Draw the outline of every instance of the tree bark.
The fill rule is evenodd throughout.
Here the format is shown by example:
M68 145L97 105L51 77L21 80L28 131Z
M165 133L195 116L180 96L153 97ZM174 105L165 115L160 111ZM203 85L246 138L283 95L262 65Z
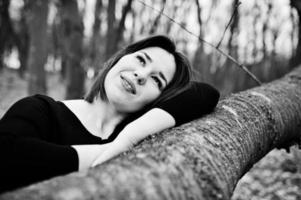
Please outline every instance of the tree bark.
M26 22L28 26L29 36L29 51L28 64L27 64L29 72L28 82L28 93L29 95L37 93L44 94L46 93L46 74L44 68L44 66L47 60L47 28L48 6L48 1L40 0L33 1L27 0L25 4L26 8Z
M220 101L215 111L211 114L177 128L171 129L146 139L127 153L109 161L93 169L83 172L75 173L31 186L20 190L2 195L0 199L124 199L229 199L239 179L259 160L275 147L284 147L295 141L300 142L301 114L301 66L283 78L261 86L232 95Z

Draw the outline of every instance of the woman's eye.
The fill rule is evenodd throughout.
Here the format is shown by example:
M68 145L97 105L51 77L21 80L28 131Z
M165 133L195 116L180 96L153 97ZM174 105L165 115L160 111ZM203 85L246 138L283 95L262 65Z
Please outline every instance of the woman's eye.
M162 88L162 84L160 80L157 76L152 76L153 80L155 81L161 91Z
M141 65L144 66L145 66L146 62L144 58L142 56L138 55L137 54L137 58Z

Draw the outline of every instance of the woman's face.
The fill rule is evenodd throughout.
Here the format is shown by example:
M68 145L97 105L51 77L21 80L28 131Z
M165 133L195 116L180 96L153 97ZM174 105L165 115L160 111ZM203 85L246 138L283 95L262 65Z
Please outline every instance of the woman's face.
M104 83L106 93L109 103L113 105L118 112L129 113L137 111L141 109L146 105L152 102L157 98L158 98L162 91L171 81L175 73L176 67L174 57L173 55L161 48L157 47L149 47L130 54L126 55L121 58L107 74Z

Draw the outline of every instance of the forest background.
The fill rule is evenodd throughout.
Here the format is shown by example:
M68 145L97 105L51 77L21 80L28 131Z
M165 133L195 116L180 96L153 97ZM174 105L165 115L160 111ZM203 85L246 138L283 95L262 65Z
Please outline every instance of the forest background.
M234 92L238 92L259 85L234 63L214 49L197 38L201 38L230 55L250 70L261 82L268 82L278 78L290 71L301 63L301 24L300 20L301 10L301 1L297 0L222 0L201 1L195 0L63 0L0 0L0 117L11 104L22 97L37 93L47 94L59 100L66 99L81 98L97 73L102 67L104 62L119 49L128 44L141 38L154 34L165 34L174 39L178 48L188 56L192 64L194 77L199 81L206 81L219 89L224 97ZM232 199L301 199L301 152L292 146L290 154L282 150L274 150L261 161L254 166L251 171L242 178L235 191Z

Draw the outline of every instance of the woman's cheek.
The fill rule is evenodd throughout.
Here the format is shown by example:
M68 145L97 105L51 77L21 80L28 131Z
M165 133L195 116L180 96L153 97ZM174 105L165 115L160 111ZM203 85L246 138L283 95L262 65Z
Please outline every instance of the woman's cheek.
M149 103L155 100L159 97L161 93L160 90L156 89L158 88L153 88L151 89L150 89L148 98L149 100L149 102L147 103Z

